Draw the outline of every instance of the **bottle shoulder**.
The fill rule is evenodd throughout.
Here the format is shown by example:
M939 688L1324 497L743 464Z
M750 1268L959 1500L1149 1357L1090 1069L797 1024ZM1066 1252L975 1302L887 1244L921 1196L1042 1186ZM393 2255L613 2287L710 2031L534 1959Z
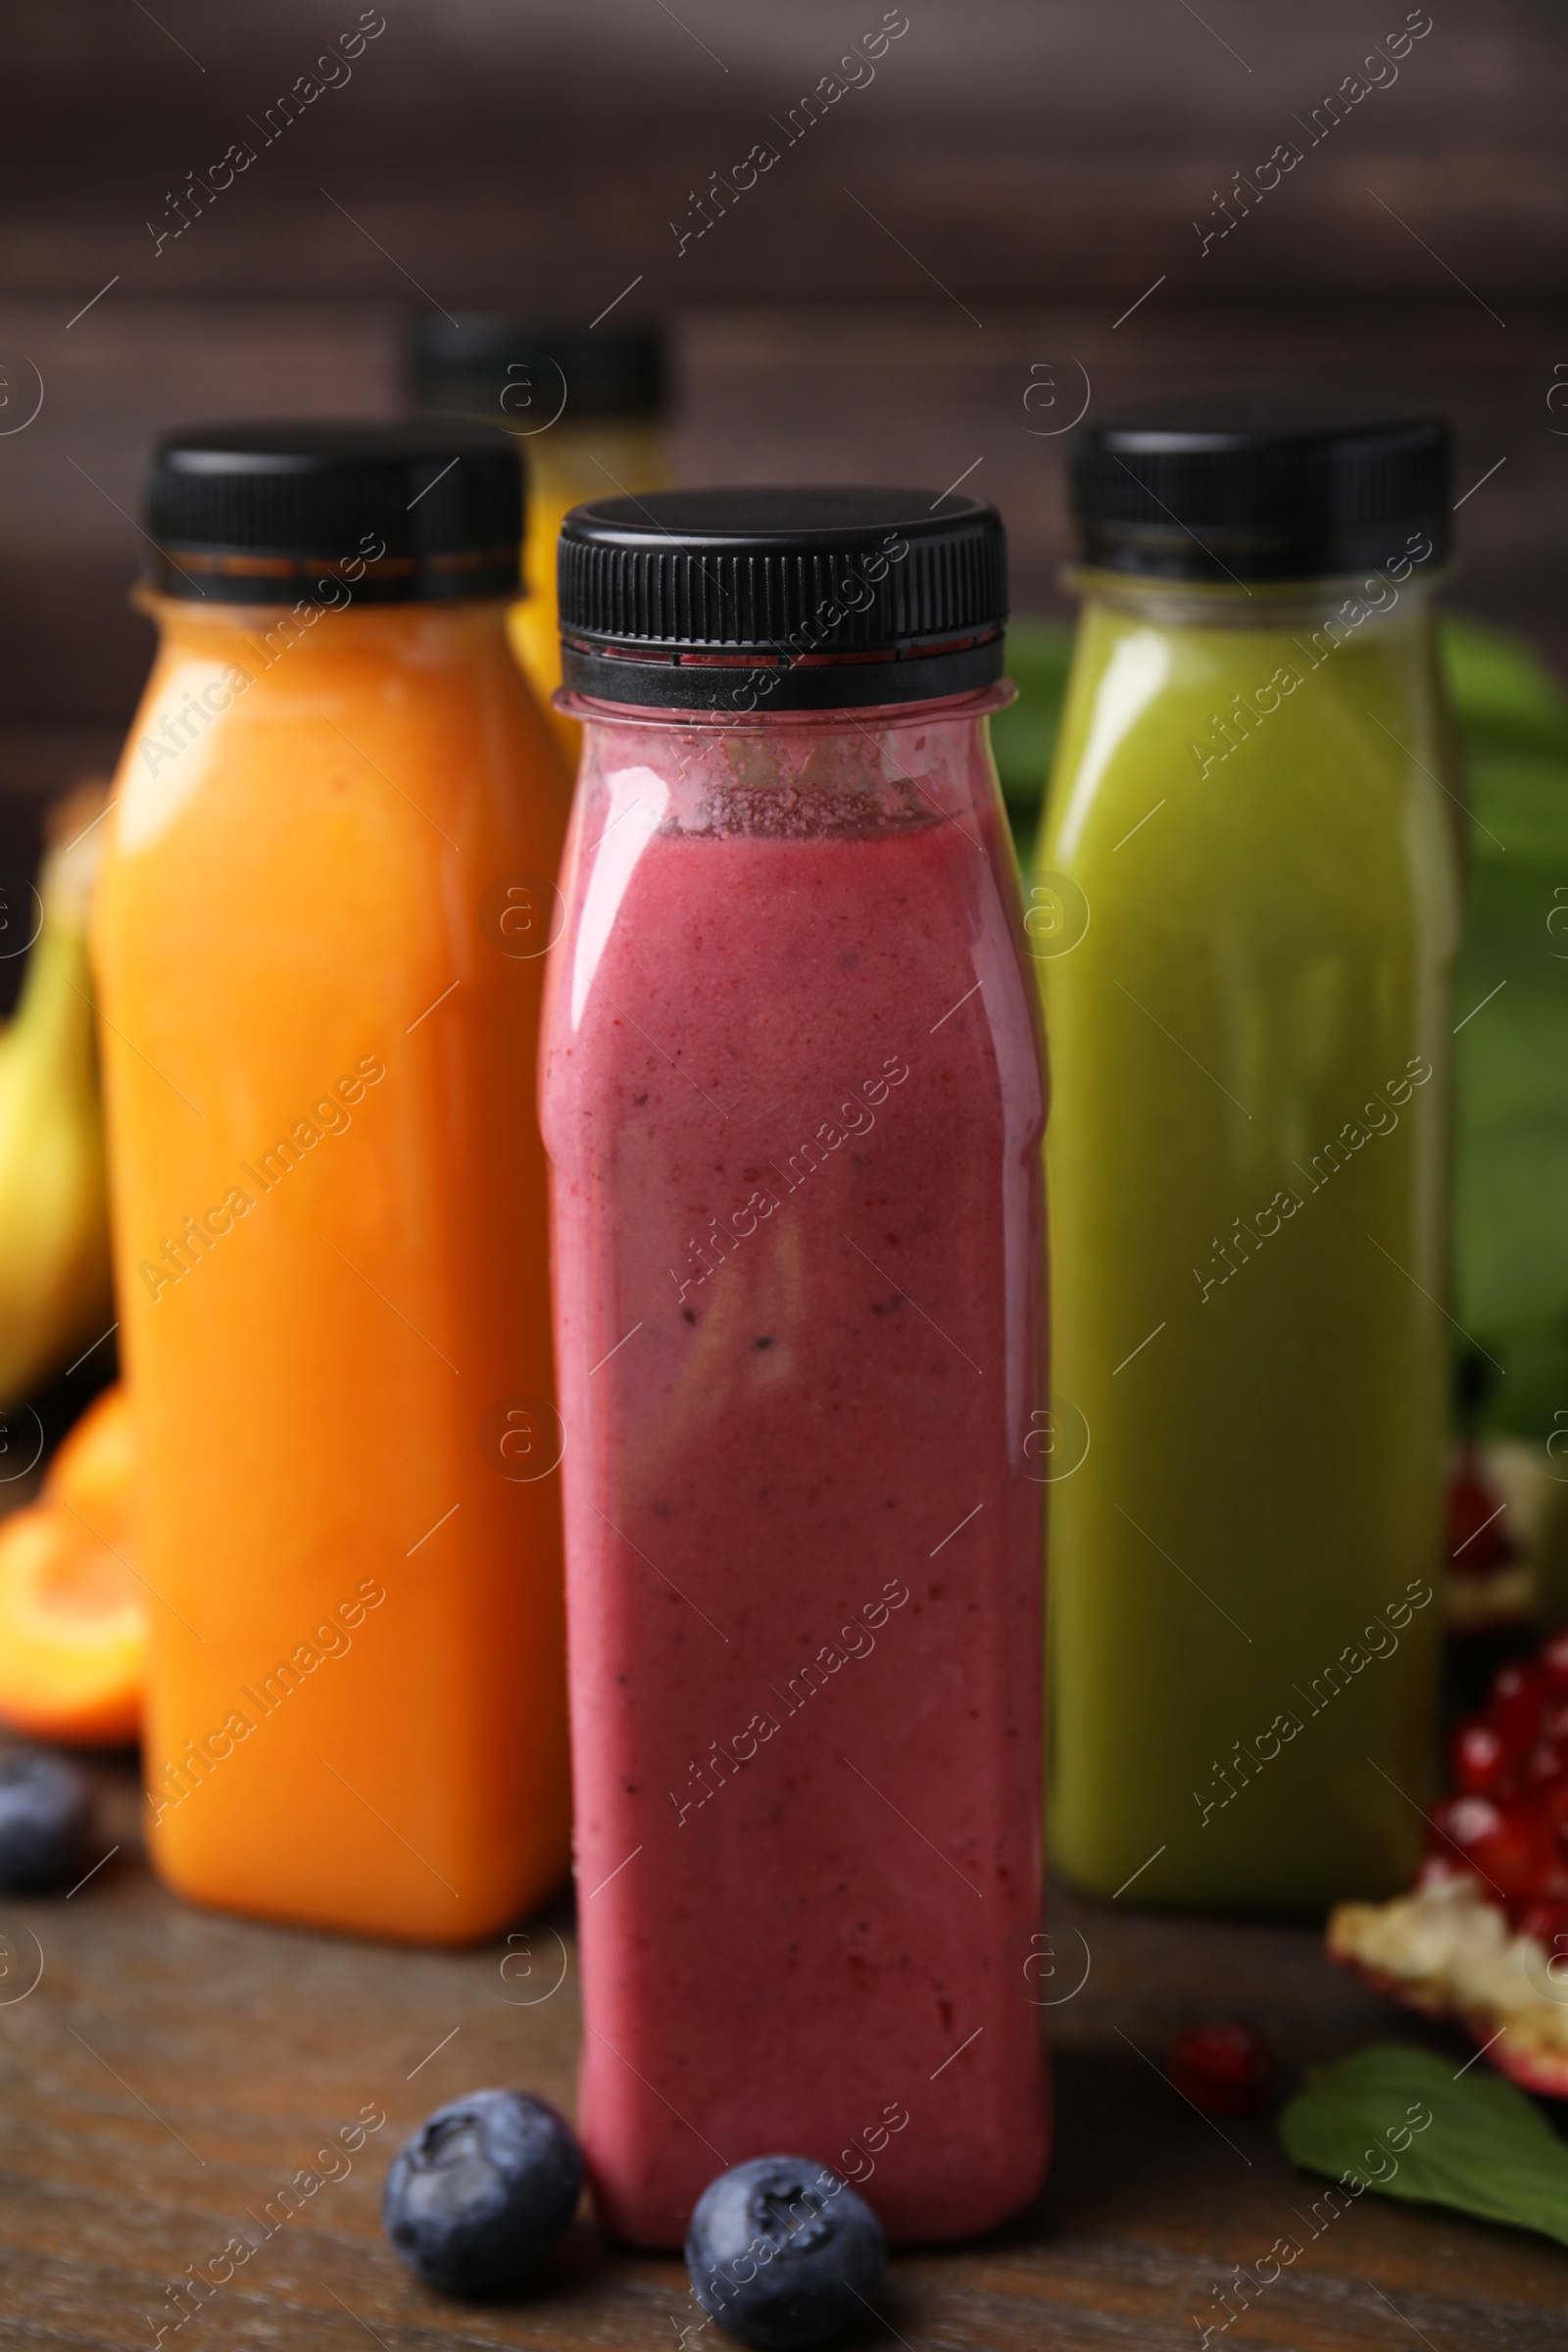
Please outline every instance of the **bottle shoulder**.
M1056 867L1117 857L1130 829L1158 812L1162 840L1247 839L1256 852L1270 836L1286 847L1301 827L1396 830L1405 824L1411 799L1458 794L1451 740L1426 614L1413 611L1367 626L1320 615L1317 627L1173 628L1110 611L1088 614L1075 654L1042 831L1041 858Z
M167 848L188 855L199 830L202 858L247 863L278 835L301 827L300 856L314 827L344 833L344 819L371 821L383 842L403 829L425 850L498 832L520 834L540 864L558 859L571 792L564 756L501 635L477 637L437 662L391 658L386 643L331 647L267 639L239 627L170 639L160 649L119 764L109 861Z

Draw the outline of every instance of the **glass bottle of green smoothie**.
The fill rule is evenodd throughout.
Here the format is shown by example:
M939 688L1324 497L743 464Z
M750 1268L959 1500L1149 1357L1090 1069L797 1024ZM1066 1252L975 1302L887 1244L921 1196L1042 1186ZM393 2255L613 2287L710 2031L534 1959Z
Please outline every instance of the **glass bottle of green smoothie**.
M1052 1795L1055 1859L1083 1886L1132 1902L1301 1909L1408 1883L1434 1786L1439 1544L1446 1411L1450 971L1461 929L1460 810L1429 602L1445 568L1450 495L1449 436L1439 419L1250 401L1086 430L1071 454L1085 602L1026 918L1043 980L1054 1087L1048 1136L1055 1397L1040 1449L1051 1474Z

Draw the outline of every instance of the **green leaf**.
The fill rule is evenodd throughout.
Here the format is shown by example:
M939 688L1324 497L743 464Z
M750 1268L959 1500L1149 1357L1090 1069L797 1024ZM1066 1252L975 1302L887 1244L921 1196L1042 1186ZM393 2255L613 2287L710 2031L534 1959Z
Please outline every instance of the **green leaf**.
M1018 690L1015 701L992 718L992 744L1004 799L1022 862L1031 857L1059 719L1072 645L1071 629L1047 619L1020 617L1009 623L1006 644L1006 673Z
M1471 747L1484 742L1562 756L1568 753L1568 698L1533 650L1519 638L1446 615L1442 623L1442 646L1449 692L1459 725Z
M1568 2149L1528 2095L1480 2062L1456 2073L1447 2057L1415 2045L1378 2043L1319 2072L1280 2115L1277 2131L1287 2153L1298 2167L1334 2176L1348 2199L1369 2187L1410 2201L1440 2203L1489 2220L1532 2229L1568 2244Z
M1523 642L1451 619L1443 627L1444 654L1460 727L1475 823L1466 939L1453 985L1458 1063L1456 1314L1483 1348L1506 1367L1485 1412L1488 1426L1538 1439L1550 1433L1568 1389L1568 1231L1560 1210L1568 1175L1568 1088L1564 1081L1563 1039L1568 1012L1568 700Z

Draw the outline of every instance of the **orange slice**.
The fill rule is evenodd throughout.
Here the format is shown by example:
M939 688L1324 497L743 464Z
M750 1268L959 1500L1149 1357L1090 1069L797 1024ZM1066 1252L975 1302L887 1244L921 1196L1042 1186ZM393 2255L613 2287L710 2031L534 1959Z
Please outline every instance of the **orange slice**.
M76 1422L56 1450L43 1486L43 1500L64 1504L117 1549L129 1552L134 1517L135 1443L128 1396L123 1385L118 1383L103 1392Z
M24 1736L74 1745L111 1746L133 1742L140 1731L146 1643L145 1592L134 1570L134 1440L124 1391L117 1386L100 1397L68 1436L56 1455L39 1501L0 1521L0 1722Z

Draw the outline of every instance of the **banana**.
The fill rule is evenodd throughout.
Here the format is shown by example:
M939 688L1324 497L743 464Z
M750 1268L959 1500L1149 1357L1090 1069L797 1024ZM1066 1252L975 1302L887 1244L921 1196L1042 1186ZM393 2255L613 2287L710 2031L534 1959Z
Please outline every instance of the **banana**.
M16 1015L0 1033L0 1409L26 1396L106 1330L113 1317L104 1140L86 926L102 833L95 820L106 805L107 787L96 781L77 787L52 809L38 888L42 923L31 946ZM4 909L12 934L28 922L29 902Z

